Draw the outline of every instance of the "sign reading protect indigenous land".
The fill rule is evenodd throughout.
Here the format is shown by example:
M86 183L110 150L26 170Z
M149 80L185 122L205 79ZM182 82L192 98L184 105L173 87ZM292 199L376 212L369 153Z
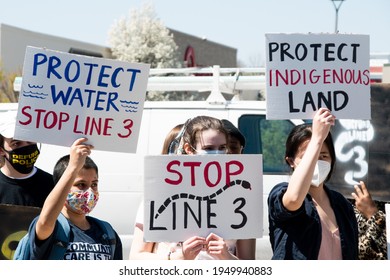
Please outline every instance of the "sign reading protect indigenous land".
M266 65L267 119L311 119L319 108L326 107L339 119L371 119L370 98L369 47L369 35L315 34L266 34Z
M18 110L16 129L14 138L57 145L70 146L77 138L84 137L88 138L88 143L94 145L97 150L135 153L136 151L150 66L146 64L121 62L116 60L77 55L27 46L23 71L23 77Z
M262 173L262 155L225 155L185 156L181 155L171 156L162 156L145 156L144 183L144 236L146 241L161 242L180 242L194 236L200 236L207 237L209 233L214 233L226 239L242 239L262 237L263 198Z

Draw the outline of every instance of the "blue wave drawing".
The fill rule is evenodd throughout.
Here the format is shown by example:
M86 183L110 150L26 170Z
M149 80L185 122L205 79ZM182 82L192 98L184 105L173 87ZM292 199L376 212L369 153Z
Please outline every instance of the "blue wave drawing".
M138 106L139 102L135 101L132 101L120 100L121 103L132 104L137 104Z
M131 106L121 105L121 107L126 108L134 109L138 109L138 107L136 106Z
M42 99L47 99L45 98L49 95L44 93L39 92L27 91L23 91L23 96L28 97Z
M134 113L138 112L138 106L133 106L139 104L139 102L135 101L120 100L121 106L123 109L124 107L125 112L130 113Z
M22 91L26 94L33 94L47 96L49 95L41 92L26 91Z
M23 96L28 97L40 99L46 99L46 97L32 96L34 95L23 94Z
M41 85L32 85L28 84L28 87L31 88L35 88L42 89L43 87L43 85L39 86Z

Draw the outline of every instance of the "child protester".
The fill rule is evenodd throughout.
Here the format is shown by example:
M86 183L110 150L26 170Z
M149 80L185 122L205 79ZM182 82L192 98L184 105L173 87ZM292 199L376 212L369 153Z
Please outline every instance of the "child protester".
M70 149L70 154L59 159L55 166L53 174L55 186L45 201L40 215L32 224L32 229L30 233L30 242L31 254L30 259L42 260L43 259L49 259L54 246L57 246L56 241L57 231L61 230L61 225L59 221L59 216L62 215L67 219L70 227L69 241L64 251L63 260L123 260L122 245L120 238L112 228L109 229L114 232L114 236L113 240L108 238L109 234L105 233L105 227L111 227L108 223L89 216L88 215L96 205L99 197L98 188L98 169L96 165L89 156L93 146L86 143L87 138L80 138L73 143ZM107 225L102 227L103 224Z

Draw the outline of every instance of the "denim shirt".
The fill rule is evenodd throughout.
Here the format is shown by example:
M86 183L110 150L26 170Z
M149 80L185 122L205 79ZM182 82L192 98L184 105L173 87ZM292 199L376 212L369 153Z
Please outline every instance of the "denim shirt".
M297 259L298 260L317 260L320 248L322 236L321 221L318 213L310 194L307 194L302 206L297 211L290 211L285 208L282 203L282 198L288 186L286 181L275 186L271 191L268 198L269 216L269 224L270 240L273 251L273 255L272 259L285 260ZM342 254L343 259L353 260L358 259L358 230L357 223L352 204L341 194L328 188L324 184L324 188L329 198L331 206L334 212L339 229Z

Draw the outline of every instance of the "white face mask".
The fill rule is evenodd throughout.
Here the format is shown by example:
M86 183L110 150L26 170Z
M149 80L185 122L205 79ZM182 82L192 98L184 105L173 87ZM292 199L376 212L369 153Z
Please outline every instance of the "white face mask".
M226 150L196 150L196 154L201 155L210 155L214 154L212 155L226 154Z
M331 168L331 164L329 162L321 160L318 160L315 167L311 184L312 185L316 187L317 187L322 183L323 183L329 173Z

